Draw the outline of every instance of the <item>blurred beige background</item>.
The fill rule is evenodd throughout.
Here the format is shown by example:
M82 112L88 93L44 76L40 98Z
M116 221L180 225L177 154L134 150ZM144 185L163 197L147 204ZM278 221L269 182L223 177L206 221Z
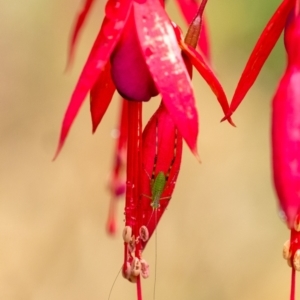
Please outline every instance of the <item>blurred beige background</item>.
M96 5L80 40L74 67L70 73L64 74L69 31L81 1L36 0L20 1L14 0L8 1L0 0L0 207L0 299L6 300L91 299L107 299L110 289L122 263L123 247L120 233L114 238L107 237L104 229L108 210L109 196L105 186L111 163L113 144L110 134L115 125L118 105L118 96L113 102L96 134L92 137L88 103L81 110L65 146L57 161L51 162L57 143L62 117L79 73L102 19L103 0ZM290 271L281 257L282 244L290 235L278 217L276 201L271 182L269 147L270 101L284 64L283 49L279 46L272 55L254 87L234 117L237 129L219 121L222 116L221 109L199 75L194 78L201 121L199 144L202 165L185 149L181 173L172 202L158 229L156 299L208 299L213 300L288 299ZM263 3L258 0L247 1L231 0L224 1L210 0L207 8L213 51L213 65L230 98L240 73L260 31L279 2L274 0ZM135 299L135 287L119 275L110 299ZM144 299L152 299L154 281L152 276L147 280L143 280ZM144 255L153 267L155 259L154 241L151 241ZM168 8L175 20L185 28L174 3L169 3ZM154 99L146 108L150 112L159 102ZM120 227L122 227L122 202L119 208Z

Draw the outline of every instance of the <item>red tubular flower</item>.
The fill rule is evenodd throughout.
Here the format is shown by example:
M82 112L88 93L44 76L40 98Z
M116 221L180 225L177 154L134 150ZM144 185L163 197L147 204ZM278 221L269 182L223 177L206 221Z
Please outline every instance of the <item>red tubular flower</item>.
M197 156L196 142L198 131L198 117L190 78L192 66L196 68L211 87L223 109L224 114L228 113L229 105L222 87L203 57L194 49L198 42L202 21L202 14L207 0L203 1L184 41L179 28L172 24L159 0L134 1L130 0L108 0L105 12L105 17L99 33L73 93L63 121L57 155L64 143L70 128L86 96L90 91L91 99L90 105L93 127L95 131L107 109L115 90L128 99L128 112L123 117L127 120L128 134L124 134L117 147L115 164L111 183L112 191L116 194L121 165L119 151L123 151L127 140L126 201L125 205L124 254L123 275L129 280L137 283L138 300L142 298L141 294L140 275L148 277L148 265L142 258L142 253L170 200L180 168L183 137L192 151ZM142 101L147 101L159 92L162 96L162 104L146 127L142 136ZM76 23L71 45L71 55L79 32L92 2L86 0L86 4ZM116 230L112 208L108 224L110 231ZM122 130L127 126L120 125ZM233 124L229 116L228 121Z

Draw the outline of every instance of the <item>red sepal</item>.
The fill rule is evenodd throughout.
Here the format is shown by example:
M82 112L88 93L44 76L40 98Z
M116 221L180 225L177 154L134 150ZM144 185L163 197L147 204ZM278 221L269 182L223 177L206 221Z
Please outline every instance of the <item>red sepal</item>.
M132 0L122 0L122 2L115 0L108 0L105 10L106 14L99 33L94 44L90 54L84 67L73 93L64 117L58 147L54 158L56 158L62 148L71 126L86 96L93 86L103 70L109 59L120 37L131 8Z
M195 99L190 79L183 60L172 25L165 11L158 0L148 0L141 4L134 1L134 13L137 32L143 54L157 88L162 96L163 101L173 120L192 152L197 156L198 117L197 111L195 105Z
M227 98L225 93L221 85L216 77L213 72L203 58L196 50L182 42L181 41L181 46L184 52L190 60L192 64L198 71L210 87L213 92L217 98L217 99L221 106L224 113L225 114L227 114L229 110L229 106ZM228 120L231 125L235 126L235 125L229 116Z
M93 133L95 132L105 113L110 103L116 88L112 80L110 73L110 62L108 62L104 68L90 92L90 107L93 129Z
M82 8L77 16L75 20L75 23L72 31L70 44L69 47L68 57L67 68L71 65L73 59L75 48L79 34L85 21L87 16L90 11L91 7L94 2L94 0L85 0L85 1Z

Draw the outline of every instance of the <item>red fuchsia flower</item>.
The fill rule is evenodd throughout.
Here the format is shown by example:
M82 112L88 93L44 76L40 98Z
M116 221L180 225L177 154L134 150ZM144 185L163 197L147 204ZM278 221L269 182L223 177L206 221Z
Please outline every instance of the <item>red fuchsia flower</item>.
M240 104L255 81L260 71L282 32L284 28L289 16L295 7L296 0L283 0L267 24L255 46L248 60L234 93L230 106L229 113L222 119L224 120L234 112ZM285 204L281 198L280 203L286 218L287 223L290 227L296 217L295 205ZM273 123L276 124L279 115L278 113L273 116ZM282 83L278 91L286 90L287 86ZM282 116L282 120L287 119L288 115L285 115L279 108L278 112L280 111ZM291 78L285 76L283 82L288 83ZM280 186L275 188L281 190ZM275 185L277 185L277 180L275 180ZM277 173L277 170L273 171ZM290 55L288 51L288 56Z
M131 183L127 187L125 212L126 218L126 225L123 233L123 237L125 245L125 253L123 269L123 276L133 282L138 282L140 275L145 278L149 275L148 270L149 266L142 257L142 253L149 239L153 233L170 200L180 168L182 148L182 137L171 115L168 111L163 100L160 107L151 119L143 132L142 142L137 137L132 145L129 141L128 150L128 165L127 170L131 169L129 166L135 165L136 171L131 171L127 173L127 180ZM228 105L225 93L213 73L209 68L200 54L195 51L200 32L202 14L207 1L203 1L201 6L189 29L185 40L183 40L180 29L175 27L178 43L182 49L182 53L190 75L192 75L192 65L194 65L204 78L210 85L222 106L225 114L228 108ZM141 167L129 153L137 153L141 151ZM133 186L140 187L138 191L134 191ZM142 143L142 152L138 147ZM135 174L142 174L141 177ZM140 127L137 123L136 128ZM138 287L138 296L140 291ZM140 136L139 132L136 136Z
M255 81L263 65L278 39L285 26L285 44L288 60L287 67L283 76L279 84L273 100L272 113L272 150L273 172L274 184L278 197L281 214L286 222L291 231L291 238L284 245L283 255L292 269L291 292L290 299L295 300L295 270L300 271L300 162L299 158L300 144L300 44L300 28L299 1L291 0L284 0L280 5L266 26L252 52L240 79L236 89L231 103L229 116L235 111L252 85Z
M202 20L202 14L207 1L203 1L196 16L193 21L184 40L178 27L172 24L159 0L148 0L141 2L130 0L115 1L109 0L106 6L106 14L99 33L73 93L64 118L57 154L61 150L70 128L87 94L91 93L91 112L94 132L101 121L116 89L124 98L128 99L127 125L128 129L127 140L126 202L125 207L125 229L123 233L125 252L123 268L123 275L131 281L137 282L138 299L142 299L140 280L140 275L148 277L148 265L141 257L144 249L157 224L170 200L178 174L181 160L182 137L197 157L198 116L191 84L192 66L196 68L211 87L223 109L224 114L228 114L229 105L222 87L203 57L194 49L198 42ZM142 101L147 101L159 92L162 96L162 104L150 121L142 135ZM120 165L118 160L115 165L115 174L119 174ZM88 9L84 9L85 17ZM229 116L228 121L233 124Z
M197 115L194 105L193 96L189 87L190 83L185 76L180 64L181 54L175 64L168 59L164 59L164 64L153 63L153 59L149 55L149 47L145 47L144 58L140 51L136 51L139 47L139 43L146 45L150 39L160 52L155 59L160 60L162 54L170 58L175 55L160 44L166 41L175 49L174 40L166 38L160 39L160 31L155 30L148 36L140 33L140 41L135 33L133 13L143 15L142 11L129 5L119 6L117 13L113 16L112 9L114 4L119 4L109 0L106 9L110 18L106 17L92 51L72 96L64 121L58 151L61 149L70 127L82 103L88 87L90 88L91 100L91 111L93 126L93 131L95 131L103 116L113 96L116 86L119 92L128 98L138 100L146 100L157 91L146 65L143 59L148 63L161 87L168 100L167 105L173 116L184 130L187 142L195 148L195 137L197 133ZM217 96L226 114L228 108L226 96L221 86L206 63L203 57L188 45L191 41L184 43L177 27L176 26L177 40L185 54L184 59L190 70L192 68L191 64L195 64L196 67L210 85ZM104 66L97 79L95 76L100 70L97 64L100 54L109 58L103 50L105 38L110 37L110 30L113 34L115 26L122 23L122 18L127 20L122 32L116 31L120 41L107 50L111 52L111 59L105 63L101 62ZM69 61L71 61L78 35L92 5L93 1L87 0L78 16L73 32L70 46ZM110 182L112 194L112 201L118 198L122 189L118 188L120 184L119 172L122 168L120 164L125 162L119 160L120 154L117 146L114 168ZM202 13L207 1L203 1L190 29L191 35L197 43L202 25ZM111 203L107 227L109 232L114 233L116 228L115 215L115 203ZM174 85L167 84L166 79L171 79L172 77L161 75L166 73L173 74L175 81ZM207 52L207 40L204 36L202 42L203 52ZM187 8L196 8L195 3L190 4L187 0L184 12L187 12ZM128 69L132 70L131 65L137 65L136 70L128 77ZM148 8L144 12L148 15L154 12L149 3ZM126 18L119 11L131 10ZM165 29L171 31L168 25L170 21L166 18ZM120 127L120 135L126 138L126 133ZM177 90L176 96L167 89ZM156 28L150 21L149 28ZM182 101L176 101L180 96L185 99ZM127 78L133 78L132 83ZM138 85L133 81L138 79ZM185 103L183 109L180 103ZM159 12L163 16L163 11ZM126 145L123 140L122 145ZM161 31L164 28L160 26ZM181 4L185 2L181 0ZM185 112L189 112L188 116Z

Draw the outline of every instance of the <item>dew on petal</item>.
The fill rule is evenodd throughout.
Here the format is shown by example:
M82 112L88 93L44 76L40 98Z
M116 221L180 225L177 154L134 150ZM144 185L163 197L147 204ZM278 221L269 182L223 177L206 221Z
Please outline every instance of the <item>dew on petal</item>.
M120 28L121 30L124 25L124 22L123 21L119 21L115 23L114 29L119 30Z

